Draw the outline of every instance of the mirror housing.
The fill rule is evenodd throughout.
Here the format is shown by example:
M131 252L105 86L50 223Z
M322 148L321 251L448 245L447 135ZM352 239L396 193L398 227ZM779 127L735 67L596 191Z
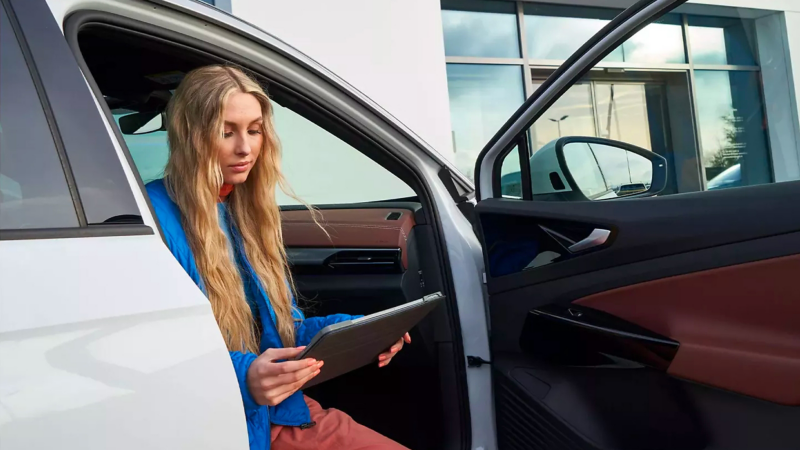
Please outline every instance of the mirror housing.
M530 159L533 195L558 194L565 199L575 201L646 197L656 195L666 187L667 175L667 160L660 155L627 143L602 138L570 136L552 141L537 151ZM598 149L604 150L604 154L619 151L615 156L624 155L627 162L628 183L612 184L609 173L604 174L603 166L608 162L597 156ZM582 188L577 180L581 178L585 185L585 177L578 173L576 162L585 161L599 175L596 179L603 184L603 189L599 189L594 192L590 189L588 195L586 186ZM634 163L641 169L652 170L648 186L647 180L632 179L630 157L634 157ZM588 157L576 159L576 149L582 149ZM650 164L646 167L641 166L645 161Z
M137 135L146 134L158 131L166 131L164 114L159 111L147 111L145 112L136 112L119 117L118 121L121 133L128 135Z

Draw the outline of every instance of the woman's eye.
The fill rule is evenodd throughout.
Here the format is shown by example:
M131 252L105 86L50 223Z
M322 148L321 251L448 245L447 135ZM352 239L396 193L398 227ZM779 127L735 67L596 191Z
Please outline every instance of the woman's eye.
M250 130L247 132L251 135L258 135L262 133L262 131L258 129L254 130Z
M232 132L224 132L223 135L224 138L228 138L233 136L234 133Z

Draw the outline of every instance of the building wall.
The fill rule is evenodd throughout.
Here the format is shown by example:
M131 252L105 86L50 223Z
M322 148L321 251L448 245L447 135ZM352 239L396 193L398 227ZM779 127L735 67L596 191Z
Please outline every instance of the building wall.
M251 0L231 0L232 13L283 39L326 66L370 97L407 125L442 154L453 158L453 141L443 39L440 0L303 0L295 2ZM781 26L780 34L773 36L784 45L779 49L771 46L761 48L785 59L785 64L764 75L776 80L785 79L783 86L800 87L800 0L694 0L681 7L681 11L693 14L718 14L721 6L748 8L782 12L764 20L761 26L765 29ZM773 127L770 131L776 182L800 178L800 106L795 99L795 89L790 89L789 96L781 98L782 104L769 102L770 97L779 98L783 93L765 92ZM547 3L594 6L623 7L633 0L547 0ZM790 61L797 61L794 71Z
M277 36L321 63L375 101L413 130L429 144L446 156L452 154L449 107L439 0L310 0L288 1L232 0L232 13Z

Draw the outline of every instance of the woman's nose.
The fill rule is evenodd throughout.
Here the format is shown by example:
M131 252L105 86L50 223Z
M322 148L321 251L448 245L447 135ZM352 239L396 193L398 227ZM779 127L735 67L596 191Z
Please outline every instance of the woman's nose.
M237 139L236 152L239 155L249 155L252 151L249 143L247 137L241 136Z

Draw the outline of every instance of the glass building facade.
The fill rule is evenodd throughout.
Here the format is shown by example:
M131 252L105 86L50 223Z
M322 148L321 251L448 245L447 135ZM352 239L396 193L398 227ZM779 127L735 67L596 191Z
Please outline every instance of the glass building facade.
M743 17L717 17L672 13L647 26L617 48L566 93L530 128L532 153L560 136L591 136L623 141L663 155L670 164L670 183L665 194L776 182L772 154L797 148L771 148L759 47L776 40L767 24ZM455 163L464 174L472 177L477 154L506 119L558 66L621 11L612 9L519 2L494 1L442 0L442 12ZM789 86L771 85L768 94L783 102L793 101L779 93ZM502 172L514 175L518 162L508 161ZM795 134L793 122L782 126ZM736 16L734 7L729 15Z

